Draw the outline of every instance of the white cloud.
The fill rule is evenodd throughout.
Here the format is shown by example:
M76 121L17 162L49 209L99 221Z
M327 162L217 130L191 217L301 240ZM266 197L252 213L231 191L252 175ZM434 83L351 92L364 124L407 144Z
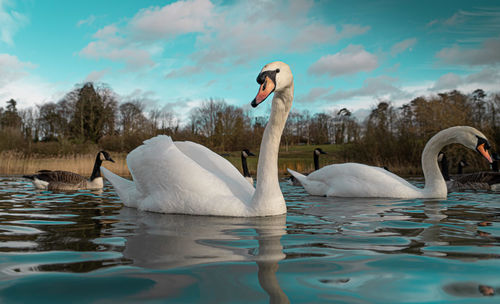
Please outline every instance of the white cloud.
M10 46L14 45L13 37L19 29L26 25L29 21L26 16L10 8L12 6L10 1L6 0L0 0L0 41L2 41Z
M343 26L341 31L339 33L335 25L326 25L315 23L313 23L300 30L297 35L291 43L291 47L297 50L303 50L308 49L315 45L328 43L333 44L342 39L346 39L366 33L371 28L368 26L351 25L347 24Z
M341 90L325 96L325 99L332 101L336 101L347 100L356 97L367 96L373 98L378 98L382 96L398 96L404 95L404 92L399 88L393 85L396 81L396 79L389 76L382 75L372 78L367 78L364 82L362 87L357 89L345 91Z
M145 50L132 46L124 48L117 48L107 41L96 41L88 44L85 48L80 51L80 55L89 58L98 59L102 58L117 61L125 62L128 68L135 70L149 66L150 67L154 66L154 62L151 57L151 54Z
M473 49L466 49L455 45L449 48L445 48L439 51L436 55L436 57L444 61L445 63L461 65L481 65L500 64L500 37L486 39L480 46L479 48Z
M480 88L486 90L493 90L498 91L498 83L500 83L500 71L496 69L490 68L485 68L483 70L463 76L453 73L448 73L441 76L429 90L432 91L439 91L452 90L456 89L467 92L472 90L476 88Z
M117 37L118 33L118 28L115 24L111 24L100 29L93 35L94 38L103 39L108 39L111 44L115 44L117 43L116 39L122 42L123 44L123 38L121 38Z
M36 67L32 63L26 62L22 62L15 56L7 54L0 54L0 88L5 85L11 82L15 81L24 77L30 74L25 70Z
M473 83L478 85L481 84L492 84L492 85L500 83L500 70L498 69L490 68L488 67L478 72L471 74L470 74L465 78L465 82L469 83Z
M173 78L182 77L188 75L194 74L199 72L203 69L199 65L193 66L187 65L189 66L184 66L178 69L175 69L167 73L165 77L168 79L169 78Z
M460 75L452 73L448 73L442 76L437 81L426 81L418 83L394 86L397 80L387 76L380 76L375 78L367 79L361 88L344 91L338 91L321 97L322 100L334 102L324 107L324 110L336 109L345 107L352 111L354 116L360 119L370 113L371 109L366 108L368 104L374 106L380 101L389 101L395 106L400 106L408 103L415 98L435 96L439 92L443 92L451 90L458 90L467 95L477 89L483 89L486 93L498 92L498 83L500 83L500 70L493 68L486 68L477 72L466 75Z
M130 22L129 25L136 39L164 39L187 33L202 32L206 30L208 24L213 21L214 13L214 5L208 0L189 0L185 1L180 1L161 7L155 7L143 9L136 14Z
M324 88L322 87L317 87L313 88L306 94L302 96L298 96L297 101L299 103L313 103L319 100L323 97L333 89L333 86L332 86Z
M439 90L448 90L455 89L460 85L463 83L462 77L461 76L454 73L447 73L439 78L436 82L432 88L432 90L438 91Z
M431 21L426 24L427 29L428 28L432 27L440 22L438 21L440 20L435 19Z
M263 56L301 51L322 44L333 44L340 40L365 33L371 27L352 24L341 25L326 24L309 13L316 2L308 0L287 1L283 0L271 1L244 1L223 5L215 4L209 0L186 0L172 3L161 7L157 6L143 9L138 12L130 19L102 28L93 35L94 40L79 52L81 56L98 60L105 59L125 63L128 68L138 69L155 66L156 55L162 54L170 43L175 43L176 37L187 34L194 34L196 39L194 51L185 54L188 60L182 63L176 62L169 67L170 71L167 77L178 75L184 76L206 70L223 69L235 64L246 64L250 60Z
M443 21L443 24L449 26L455 26L464 22L465 22L465 16L464 12L460 11L457 12L449 18Z
M394 56L407 50L407 49L411 49L416 44L417 40L416 38L409 38L395 44L391 47L391 55Z
M243 1L227 7L219 13L217 22L214 22L210 30L199 37L197 46L199 50L193 56L196 65L213 67L213 63L244 64L253 59L263 56L278 54L298 52L313 48L319 45L334 44L340 40L365 33L371 27L352 24L343 25L339 31L338 26L331 24L326 24L317 18L310 16L311 8L316 4L312 1L290 1L279 0L275 1Z
M92 71L92 72L88 74L84 80L84 82L96 82L102 79L102 77L103 77L110 72L110 69L104 69L102 70L96 71Z
M123 62L128 69L136 70L156 66L152 56L163 52L163 44L178 35L195 32L203 31L212 18L213 12L213 4L208 0L189 0L176 2L160 7L152 7L140 10L124 27L117 24L110 24L98 30L93 36L95 40L91 42L79 52L80 56L97 60L106 59L117 62Z
M308 70L309 73L317 75L322 75L327 74L333 77L344 75L353 74L364 71L371 71L378 67L377 57L374 55L364 50L362 46L358 45L350 45L338 53L324 56L310 66Z
M0 101L5 101L12 98L16 100L20 109L36 106L38 104L42 104L46 102L57 101L64 96L65 92L59 88L54 84L43 81L34 77L30 77L15 81L10 83L0 88Z
M79 27L86 24L88 25L92 25L95 21L96 20L96 16L94 15L90 15L88 18L81 20L80 19L77 23L77 27Z

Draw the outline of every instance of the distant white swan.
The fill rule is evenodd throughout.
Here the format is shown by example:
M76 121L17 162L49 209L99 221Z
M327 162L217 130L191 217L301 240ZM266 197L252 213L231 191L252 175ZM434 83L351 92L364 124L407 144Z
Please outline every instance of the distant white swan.
M317 148L313 151L314 169L315 171L319 169L319 155L322 154L327 154L327 152L324 152L321 148ZM293 175L289 178L288 182L292 185L297 186L301 186L301 183L296 179L295 179ZM310 173L304 173L304 175L308 175Z
M38 189L42 189L58 191L87 190L98 190L103 188L103 181L100 169L103 161L109 161L114 162L107 151L99 151L97 154L90 180L83 176L73 172L57 170L58 171L45 170L41 170L32 175L23 175L23 177L32 180L33 185Z
M255 107L266 99L274 91L270 117L264 132L260 149L257 172L257 184L255 190L230 162L203 146L190 142L173 142L169 136L158 136L146 141L127 156L127 164L134 181L124 179L102 167L103 174L112 184L123 202L127 206L153 212L223 216L239 216L243 217L276 215L286 213L286 205L279 185L278 174L278 156L280 140L293 100L293 77L289 66L282 62L275 62L265 65L256 79L261 86L258 93L251 106Z
M399 198L447 198L447 187L444 179L439 169L437 159L439 151L448 144L459 143L471 149L475 149L480 153L491 163L492 159L488 152L489 146L485 136L475 128L464 126L457 126L440 131L428 141L422 154L422 164L425 180L425 185L423 189L414 186L400 177L382 168L355 163L336 164L327 166L306 176L289 169L287 170L298 179L309 194L344 197L376 197Z

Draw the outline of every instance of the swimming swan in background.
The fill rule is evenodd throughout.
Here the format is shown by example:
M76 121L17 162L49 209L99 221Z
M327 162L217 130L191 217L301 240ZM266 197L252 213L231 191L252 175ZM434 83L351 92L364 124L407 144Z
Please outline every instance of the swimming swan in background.
M241 153L241 158L243 173L243 175L248 182L249 182L253 187L254 183L253 179L249 172L247 164L247 157L251 156L255 156L255 154L254 154L247 149L243 149Z
M257 182L255 190L231 163L202 145L189 142L173 142L169 136L158 136L146 141L127 156L127 164L134 181L121 178L105 168L101 169L103 174L112 184L125 206L153 212L201 215L251 217L276 215L286 213L286 204L279 185L278 174L278 156L280 140L293 100L293 77L289 66L281 62L274 62L264 66L257 78L257 82L261 85L257 95L251 104L255 107L265 100L274 91L270 117L264 132L260 149L257 172Z
M107 151L99 151L97 154L92 173L90 179L75 173L67 171L61 171L41 170L36 173L38 174L30 175L24 175L23 177L32 180L33 185L38 189L55 190L97 190L103 188L103 181L100 169L103 161L109 161L114 162Z
M317 148L313 151L314 169L315 171L319 169L319 155L322 154L327 154L327 152L324 152L321 148ZM301 184L292 174L289 179L289 183L295 186L301 186ZM304 173L304 175L308 175L310 173Z
M399 198L447 198L447 187L438 165L437 159L439 151L448 144L459 143L471 149L475 149L491 163L492 159L488 152L489 146L485 136L475 128L464 126L457 126L440 131L428 141L422 154L422 164L425 180L425 185L423 189L414 186L400 177L382 168L355 163L336 164L327 166L306 176L289 169L287 170L300 181L308 193L312 195L320 195L344 197L376 197Z

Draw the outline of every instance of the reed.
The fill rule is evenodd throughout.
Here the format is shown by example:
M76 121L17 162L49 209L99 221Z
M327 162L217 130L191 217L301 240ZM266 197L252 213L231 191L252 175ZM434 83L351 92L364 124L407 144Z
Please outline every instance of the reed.
M0 153L0 175L15 175L32 174L42 169L51 170L62 170L74 172L86 176L90 176L94 163L97 152L84 154L76 154L56 156L27 155L20 152L4 151ZM316 146L292 146L286 151L280 151L279 158L278 169L280 176L288 176L287 168L288 168L304 173L308 173L314 171L314 166L312 152ZM404 176L422 176L420 164L397 163L387 164L380 161L376 163L371 163L368 165L381 166L387 166L391 172ZM320 156L320 168L327 165L346 162L345 156L341 148L335 145L321 145L320 147L329 154ZM103 166L121 176L130 177L130 173L126 164L126 153L112 153L112 157L116 163L104 162ZM226 157L238 170L242 171L240 155L240 151L230 152L230 156ZM252 176L256 177L258 156L247 159L249 169Z
M0 175L14 175L33 174L40 170L61 170L74 172L86 176L90 176L93 168L97 152L90 154L78 154L48 157L28 155L18 152L4 151L0 153ZM129 176L130 174L126 165L126 153L112 153L112 157L115 163L108 162L104 162L103 166L122 176Z

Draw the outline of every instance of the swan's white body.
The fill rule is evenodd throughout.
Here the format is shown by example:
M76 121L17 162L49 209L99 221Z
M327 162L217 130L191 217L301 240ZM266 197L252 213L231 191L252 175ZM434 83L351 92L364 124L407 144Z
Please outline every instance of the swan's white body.
M327 166L306 176L289 169L288 170L304 187L308 193L312 195L345 197L390 197L407 198L418 197L421 193L422 189L416 187L411 184L402 178L382 168L356 163L345 163L341 164L335 164Z
M447 198L447 187L438 166L437 157L440 150L446 145L453 143L460 143L474 150L479 137L486 139L481 132L471 127L458 126L446 129L441 131L431 138L426 145L422 154L422 164L425 180L425 185L423 189L414 186L402 178L382 168L355 163L337 164L326 166L306 176L289 169L288 170L303 186L309 194L316 195L346 197L376 197L399 198Z
M286 205L279 186L277 162L280 139L293 99L293 77L288 66L280 61L265 65L259 76L270 70L279 71L274 81L275 89L270 118L263 135L257 172L258 178L255 190L249 183L229 161L201 145L190 142L173 142L169 136L158 136L146 141L127 156L127 163L134 181L125 180L102 167L103 174L113 185L116 191L126 206L154 212L222 216L239 216L243 217L276 215L286 213ZM267 93L266 98L272 91ZM269 82L267 88L271 86Z

